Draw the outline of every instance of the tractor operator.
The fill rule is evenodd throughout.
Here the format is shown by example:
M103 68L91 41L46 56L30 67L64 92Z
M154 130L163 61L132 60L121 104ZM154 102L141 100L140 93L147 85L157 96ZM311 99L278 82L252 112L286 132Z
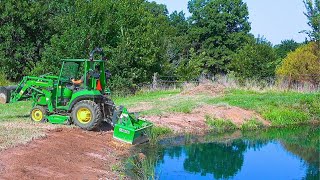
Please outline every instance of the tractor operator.
M101 66L97 65L96 64L95 69L92 73L88 72L87 75L87 83L88 81L89 80L91 76L96 77L94 78L99 79L100 75L100 67ZM78 80L72 79L71 80L72 83L77 86L81 86L83 84L84 80L84 76L82 76L81 79Z

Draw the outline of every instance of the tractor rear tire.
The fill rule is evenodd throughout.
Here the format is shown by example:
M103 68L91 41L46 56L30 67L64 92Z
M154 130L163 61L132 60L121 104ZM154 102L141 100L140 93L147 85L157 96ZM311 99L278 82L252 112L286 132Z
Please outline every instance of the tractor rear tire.
M94 102L89 100L85 100L78 102L73 108L71 114L74 124L78 126L83 129L90 131L98 129L101 124L103 120L102 112L100 106Z
M109 124L113 126L112 120L114 111L115 109L115 105L113 101L111 99L107 99L106 102L105 101L103 108L104 106L104 120Z
M35 122L39 122L43 123L47 122L47 117L46 119L47 112L45 107L41 106L35 106L30 112L30 116L32 121Z
M0 87L0 102L1 104L5 104L9 102L10 100L10 92L7 88L6 90L6 87Z

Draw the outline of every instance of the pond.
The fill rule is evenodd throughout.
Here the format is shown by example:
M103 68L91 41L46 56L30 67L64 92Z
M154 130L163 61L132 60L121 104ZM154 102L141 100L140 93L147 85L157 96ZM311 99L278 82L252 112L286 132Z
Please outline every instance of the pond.
M146 159L138 166L135 164L140 170L130 168L131 176L139 179L143 178L148 179L255 179L314 179L319 180L319 163L320 147L319 143L320 127L304 126L300 127L262 130L258 132L235 132L231 134L221 135L208 135L200 137L180 137L161 141L157 147L140 146L140 151L146 155Z

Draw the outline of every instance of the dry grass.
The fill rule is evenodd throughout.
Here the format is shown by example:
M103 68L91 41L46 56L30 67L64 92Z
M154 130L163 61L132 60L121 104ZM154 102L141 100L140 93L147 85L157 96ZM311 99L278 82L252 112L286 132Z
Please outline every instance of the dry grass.
M12 147L14 147L20 144L25 144L37 138L45 137L46 131L52 129L58 128L62 127L58 125L53 125L48 123L44 124L34 123L30 120L29 113L31 109L31 102L17 102L19 103L7 104L0 104L0 151Z

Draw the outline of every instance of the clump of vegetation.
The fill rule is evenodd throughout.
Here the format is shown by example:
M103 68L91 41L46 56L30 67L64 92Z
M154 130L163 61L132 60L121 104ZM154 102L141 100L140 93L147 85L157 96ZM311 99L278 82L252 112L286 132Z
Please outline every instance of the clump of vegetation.
M170 111L177 112L185 113L187 114L191 113L194 108L196 107L196 103L192 101L186 101L188 102L183 102L179 103L170 109Z
M205 118L206 122L210 128L211 131L219 133L235 130L237 129L237 126L229 120L219 119L217 119L208 115L206 115Z
M155 169L156 159L148 158L141 158L138 154L127 159L126 166L127 173L130 177L134 179L145 180L152 180L156 179L155 174Z
M265 126L263 124L262 122L255 119L251 119L247 121L240 126L240 129L243 130L256 130L261 128Z
M6 86L10 84L10 83L6 78L5 74L1 72L0 73L0 86Z
M153 144L153 145L157 143L161 137L167 136L171 134L173 134L173 132L170 128L164 127L163 127L156 126L152 127L151 131L150 131L147 133L151 144Z

